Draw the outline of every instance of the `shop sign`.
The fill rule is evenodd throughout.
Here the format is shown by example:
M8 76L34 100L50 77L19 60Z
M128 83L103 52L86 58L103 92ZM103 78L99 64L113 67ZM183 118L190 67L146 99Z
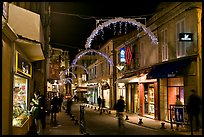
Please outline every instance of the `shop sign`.
M126 52L125 48L121 48L120 51L120 62L126 62L125 53Z
M18 52L16 52L16 68L18 69L16 69L18 73L21 73L27 76L31 77L32 67L30 63Z
M193 41L193 34L191 33L179 33L179 39L180 41L184 41L188 42L189 40L189 42Z
M174 112L175 118L175 122L178 123L183 123L184 121L184 107L181 107L175 106Z
M128 65L130 65L132 60L132 56L131 49L130 47L127 47L125 56L127 64Z
M172 74L168 74L168 77L175 77L175 74L173 72Z

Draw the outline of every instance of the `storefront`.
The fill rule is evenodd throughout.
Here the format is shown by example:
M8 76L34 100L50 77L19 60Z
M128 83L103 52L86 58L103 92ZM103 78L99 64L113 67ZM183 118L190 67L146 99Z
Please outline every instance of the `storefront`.
M89 83L87 86L88 96L89 94L88 100L90 104L97 104L97 99L99 95L98 88L99 88L97 83Z
M147 76L148 79L156 78L157 79L159 84L158 86L159 90L158 95L158 106L159 112L160 112L158 116L159 120L163 120L168 121L170 120L170 105L175 105L176 101L176 95L178 95L180 100L183 104L187 103L188 96L190 95L190 89L196 89L197 82L195 81L196 77L196 68L194 67L196 62L194 57L190 58L185 58L181 60L176 60L176 61L158 65L153 67L153 68Z
M32 71L32 66L30 62L21 54L17 51L16 52L16 56L15 60L16 60L15 64L16 67L13 82L13 118L12 122L13 128L13 134L16 135L26 134L28 131L31 124L31 120L29 112L29 102L30 92L29 88Z
M155 104L156 106L154 98L155 94L154 95L155 89L154 83L143 83L144 87L144 116L145 116L153 118L155 117Z
M105 99L105 106L106 108L110 108L110 80L108 79L105 80L104 78L99 85L99 89L102 91L100 93L102 94L100 95L102 99Z
M34 74L32 66L32 62L36 61L45 60L44 55L42 49L42 37L43 32L41 26L40 16L31 12L9 3L8 6L8 21L2 29L2 45L3 49L2 54L2 90L2 131L3 135L24 135L28 132L32 122L32 116L28 112L30 108L30 102L34 89ZM30 23L26 23L29 19ZM23 26L23 28L19 26Z
M150 118L155 119L158 117L158 100L157 102L158 96L157 83L157 79L147 79L146 76L148 74L145 74L140 77L139 78L138 85L139 83L139 91L140 109L140 113L138 113L142 116L145 116Z

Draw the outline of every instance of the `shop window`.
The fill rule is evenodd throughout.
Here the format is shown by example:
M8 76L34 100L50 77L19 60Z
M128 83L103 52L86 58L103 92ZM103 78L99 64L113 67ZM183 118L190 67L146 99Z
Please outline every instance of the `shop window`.
M28 110L27 98L28 92L27 94L28 90L28 79L15 75L14 77L14 81L13 96L13 126L19 127L23 126L23 125L26 121L28 118L28 112L27 108Z

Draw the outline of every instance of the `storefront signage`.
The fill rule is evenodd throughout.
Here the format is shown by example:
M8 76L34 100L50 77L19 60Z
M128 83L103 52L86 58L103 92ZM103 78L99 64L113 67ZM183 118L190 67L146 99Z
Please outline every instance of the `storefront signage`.
M126 49L125 59L126 58L127 65L130 65L132 60L132 56L131 49L132 48L128 47Z
M175 74L173 73L171 74L166 75L169 77L175 77Z
M20 73L21 73L27 76L31 77L32 67L30 63L18 52L16 52L16 67L17 65L16 69L17 67L17 72Z
M120 62L126 62L125 53L126 52L125 48L121 48L120 51Z
M193 34L191 33L179 33L179 40L182 41L193 41L193 40L192 37L193 39Z
M184 107L180 107L176 106L174 110L175 120L176 123L183 123L184 121Z

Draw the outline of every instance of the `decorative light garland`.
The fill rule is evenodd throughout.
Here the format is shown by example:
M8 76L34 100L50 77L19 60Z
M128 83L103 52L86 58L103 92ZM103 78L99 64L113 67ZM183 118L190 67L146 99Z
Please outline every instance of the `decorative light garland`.
M111 19L105 22L100 25L95 29L94 29L89 37L86 42L85 47L87 49L91 47L91 43L94 39L96 35L97 36L100 32L101 31L102 31L104 27L108 27L112 24L114 24L114 30L115 28L115 24L118 22L123 22L128 23L134 25L138 26L136 27L141 27L144 31L144 32L148 34L148 36L152 39L152 43L156 44L156 45L158 44L158 40L154 34L150 31L150 29L145 27L145 25L141 24L143 23L138 22L134 19L125 18L119 17L120 18ZM115 31L114 32L115 34Z
M68 70L70 69L67 69L65 70L61 73L60 72L60 77L64 75L67 75L69 73L73 75L76 80L76 75L72 72Z
M81 57L90 52L92 53L93 52L98 54L102 56L112 65L114 65L112 60L107 56L109 55L106 55L106 54L93 49L87 49L85 50L84 50L78 54L77 55L73 61L72 64L72 66L75 66L76 63Z
M84 69L87 74L88 74L88 71L84 66L75 64L76 65L72 65L67 69L70 70L71 68L78 67Z

